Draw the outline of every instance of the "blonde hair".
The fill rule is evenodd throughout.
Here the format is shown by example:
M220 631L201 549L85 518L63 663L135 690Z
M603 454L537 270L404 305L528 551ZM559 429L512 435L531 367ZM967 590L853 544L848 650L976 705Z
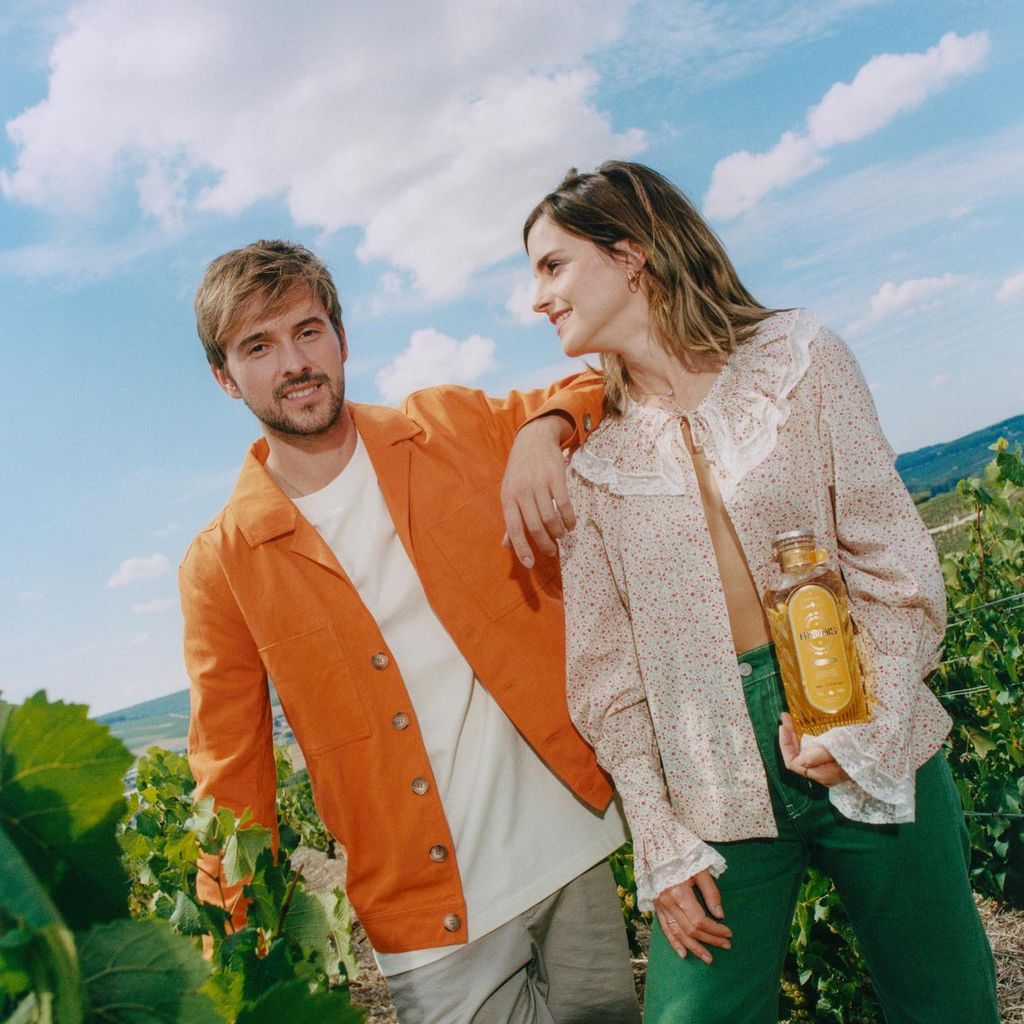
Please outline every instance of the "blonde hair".
M226 356L223 340L246 304L255 297L260 297L269 312L277 311L293 288L303 285L322 303L339 337L343 336L341 309L336 287L326 266L311 252L300 244L277 240L262 240L221 255L210 263L196 292L194 304L198 333L211 366L223 370Z
M721 242L681 191L659 173L639 163L607 161L591 174L571 169L557 188L540 202L527 219L523 231L524 245L535 222L544 215L567 232L592 242L614 259L625 259L615 244L627 240L639 246L646 257L642 276L646 285L652 327L659 342L688 367L705 357L725 357L751 338L758 323L776 311L762 307L741 282ZM601 367L605 382L606 403L610 411L622 413L630 378L621 356L612 353L601 353Z

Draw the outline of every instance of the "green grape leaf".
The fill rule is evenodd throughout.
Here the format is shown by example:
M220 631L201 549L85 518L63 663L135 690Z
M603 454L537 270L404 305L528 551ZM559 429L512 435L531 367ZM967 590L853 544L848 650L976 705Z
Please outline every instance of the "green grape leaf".
M246 827L239 827L229 835L225 843L222 862L225 883L232 885L252 875L257 857L261 851L270 847L272 839L270 831L258 825L250 825Z
M244 981L243 992L246 1003L252 1003L261 997L278 984L292 980L295 976L294 967L289 953L288 944L285 940L280 939L271 944L263 955L252 955L246 958L244 965Z
M212 1000L221 1016L226 1020L233 1021L244 1004L243 989L244 979L242 974L233 972L218 971L210 975L200 990Z
M997 745L986 737L983 733L966 726L964 730L967 735L977 755L980 759L984 759Z
M182 934L192 936L203 934L205 932L202 916L197 905L185 892L179 891L176 896L173 912L169 915L169 920Z
M152 920L120 920L95 926L79 938L79 952L92 1019L114 1024L224 1024L214 1002L200 990L211 969L189 940L175 933L166 923Z
M121 741L112 737L107 728L87 719L85 706L49 702L41 691L7 713L0 741L0 825L25 859L73 930L127 914L127 878L122 867L115 829L124 807L123 779L133 757Z
M213 796L207 796L196 802L193 806L193 812L183 826L186 830L198 833L200 841L210 842L216 839L217 829L217 819Z
M304 953L313 953L322 959L327 949L329 936L331 931L324 903L319 900L315 894L300 890L294 892L284 921L283 934L297 943L302 948Z
M238 1015L236 1024L279 1024L282 1020L291 1024L361 1024L365 1019L364 1013L350 1003L347 992L341 991L311 993L305 982L300 980L277 985L250 1007L243 1009Z
M248 912L248 921L262 928L269 934L276 933L279 926L281 909L286 896L289 881L282 863L275 863L270 847L260 851L255 862L254 872L245 887L245 895L251 900Z
M35 875L18 848L0 826L0 903L5 913L19 919L32 928L38 928L54 923L63 924L63 920L46 889Z
M1019 487L1024 486L1024 465L1019 448L1016 452L1005 450L999 451L996 457L996 462L1000 472L1000 477Z
M350 980L358 978L359 970L351 940L351 929L352 921L350 904L343 890L335 889L329 893L316 892L301 894L317 901L321 906L326 928L326 940L318 951L310 942L315 936L311 928L308 937L299 941L318 952L324 970L329 974L341 973ZM285 933L289 933L288 920L286 920ZM316 938L320 937L317 929Z

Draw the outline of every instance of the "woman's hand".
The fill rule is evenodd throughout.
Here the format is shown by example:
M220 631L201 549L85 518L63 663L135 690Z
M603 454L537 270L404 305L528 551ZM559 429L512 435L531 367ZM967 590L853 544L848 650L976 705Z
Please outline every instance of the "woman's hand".
M731 929L707 915L709 911L716 918L724 917L720 894L710 871L706 869L683 882L665 889L653 902L663 932L677 953L684 958L691 952L707 963L712 963L712 957L705 944L724 949L731 948Z
M788 770L829 787L841 782L848 781L850 777L834 758L827 748L819 744L811 744L802 750L789 714L783 713L780 720L779 733L779 741L784 763Z
M511 448L501 488L501 499L506 529L501 545L512 548L520 562L529 569L534 563L531 541L538 551L549 556L558 554L556 541L575 526L576 521L565 483L565 465L560 446L571 435L573 428L570 421L560 414L554 413L539 417L520 428Z

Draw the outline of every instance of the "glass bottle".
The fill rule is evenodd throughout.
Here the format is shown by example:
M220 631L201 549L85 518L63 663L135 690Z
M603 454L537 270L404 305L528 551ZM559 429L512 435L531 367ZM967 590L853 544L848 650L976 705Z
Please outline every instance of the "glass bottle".
M813 531L797 530L777 535L772 545L782 573L778 586L765 592L764 604L782 676L786 698L796 733L818 735L833 727L870 721L871 716L859 661L854 645L854 634L844 582L828 564L828 553L817 545Z

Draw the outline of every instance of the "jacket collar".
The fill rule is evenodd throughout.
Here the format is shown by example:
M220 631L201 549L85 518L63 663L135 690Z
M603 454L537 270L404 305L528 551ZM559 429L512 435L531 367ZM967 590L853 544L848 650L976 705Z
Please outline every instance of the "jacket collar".
M348 402L350 413L378 474L384 494L400 534L405 541L408 536L408 448L403 443L421 432L420 426L400 412L387 407ZM260 437L249 449L228 505L248 543L253 547L296 530L301 517L297 508L278 486L264 467L270 450L265 439Z

